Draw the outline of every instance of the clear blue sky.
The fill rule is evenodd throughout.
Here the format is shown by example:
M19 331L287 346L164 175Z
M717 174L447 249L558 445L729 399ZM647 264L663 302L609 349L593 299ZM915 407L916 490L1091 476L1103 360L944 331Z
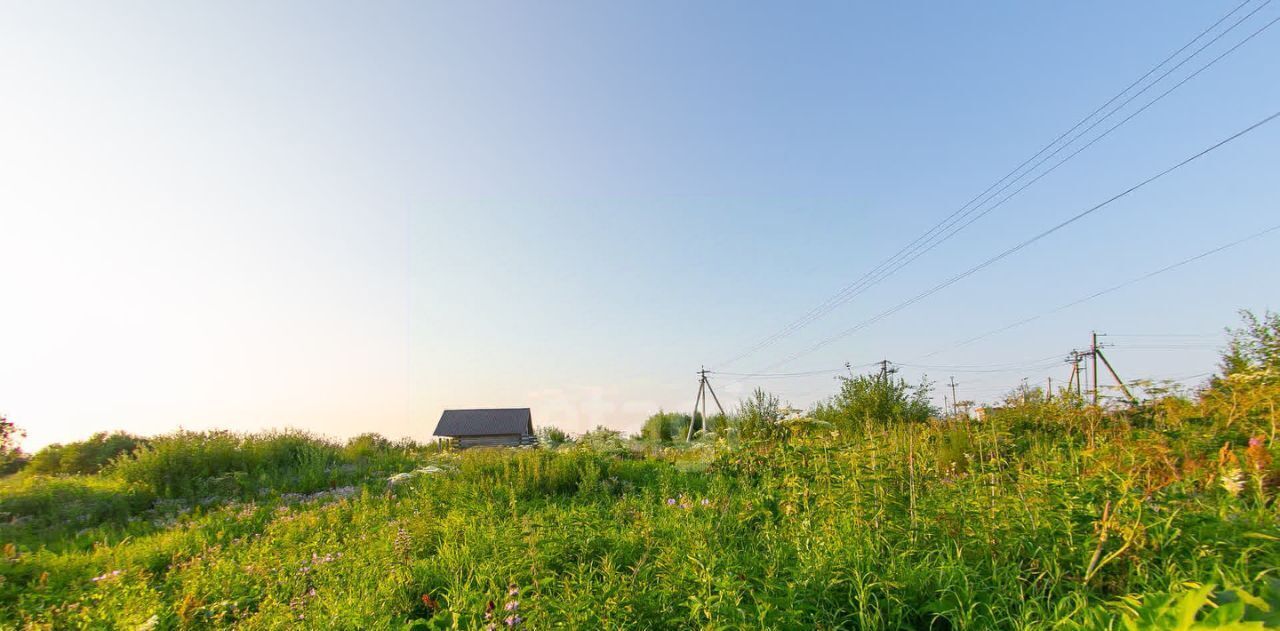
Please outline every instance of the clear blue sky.
M749 373L884 310L1280 109L1280 26L1264 33L943 246L797 334L728 367L716 365L795 319L943 218L1234 7L1238 2L824 4L660 3L39 3L8 3L0 20L0 409L29 431L28 449L116 427L149 434L184 427L300 427L340 437L368 430L425 439L443 407L532 406L537 420L579 431L597 423L633 430L651 410L691 406L699 365ZM1207 335L1193 338L1113 338L1112 360L1126 377L1180 377L1212 370L1220 332L1240 308L1277 308L1278 233L958 350L912 359L1264 228L1279 219L1280 122L1276 122L874 326L774 370L803 371L876 361L1017 368L1003 373L928 369L938 382L955 373L963 398L989 398L1027 378L1066 377L1066 366L1034 362L1087 344L1089 332ZM1119 114L1124 115L1280 13L1270 5ZM832 390L830 376L760 381L801 407ZM756 382L721 380L721 397L735 399Z

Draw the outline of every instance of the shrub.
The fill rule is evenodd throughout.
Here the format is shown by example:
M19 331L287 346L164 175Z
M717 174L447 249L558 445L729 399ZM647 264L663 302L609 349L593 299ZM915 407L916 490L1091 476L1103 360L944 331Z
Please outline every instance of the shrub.
M343 447L305 432L287 431L245 435L222 431L196 432L183 431L153 439L130 458L116 460L112 470L125 481L143 484L161 497L199 497L207 495L253 495L263 488L284 492L309 492L353 481L370 472L401 470L413 466L414 455L402 445L396 446L380 436L366 435L354 439Z
M97 432L87 440L65 444L52 444L38 451L31 457L28 467L31 472L41 474L89 474L99 472L113 460L123 455L131 454L134 450L146 443L144 439L122 432Z
M646 419L642 427L641 435L644 439L659 442L669 442L675 439L683 440L686 436L690 420L690 415L674 412L660 411Z
M782 420L782 405L780 399L776 396L766 392L761 388L756 388L750 397L741 401L735 415L734 421L742 438L750 440L757 439L775 439L781 436L782 430L778 423Z
M898 423L921 423L938 414L930 401L931 386L926 380L914 387L902 379L888 375L875 374L841 378L840 391L828 401L817 406L813 415L818 419L832 423L842 434L853 435L871 426Z
M565 432L557 427L550 425L544 425L537 429L536 434L541 445L545 447L552 448L572 442L571 437Z
M576 443L579 447L599 453L618 455L630 452L623 440L621 432L601 425L585 433L577 439Z

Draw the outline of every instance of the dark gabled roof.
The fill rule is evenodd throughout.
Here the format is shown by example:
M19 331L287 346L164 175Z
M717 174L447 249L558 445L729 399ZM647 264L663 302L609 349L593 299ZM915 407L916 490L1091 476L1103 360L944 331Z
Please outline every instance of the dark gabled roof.
M454 437L461 436L475 436L512 434L521 435L533 435L533 429L531 419L531 412L529 408L514 408L510 409L488 409L444 410L433 435Z

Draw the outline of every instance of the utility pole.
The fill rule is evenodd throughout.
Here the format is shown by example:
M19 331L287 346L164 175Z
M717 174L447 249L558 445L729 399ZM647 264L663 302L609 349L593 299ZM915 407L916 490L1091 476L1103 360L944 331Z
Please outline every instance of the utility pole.
M1082 383L1084 376L1084 371L1081 370L1081 363L1086 355L1074 349L1067 356L1066 362L1072 365L1071 371L1066 388L1067 392L1071 391L1073 386L1078 397L1081 397L1083 392Z
M1080 370L1079 365L1083 359L1088 358L1091 364L1092 380L1092 388L1085 387L1085 391L1090 391L1093 405L1099 405L1100 399L1100 382L1098 370L1098 364L1099 358L1120 389L1131 403L1137 405L1138 401L1124 383L1102 351L1103 345L1098 342L1099 334L1094 330L1091 334L1091 343L1088 351L1083 353L1073 350L1067 361L1073 365L1071 377L1075 382L1079 395L1081 380L1088 377L1086 371ZM1071 380L1069 380L1067 388L1071 389Z
M958 408L955 407L958 400L956 390L957 384L953 376L951 376L949 385L952 393L953 415L958 412Z
M1047 379L1046 402L1051 401L1053 394L1053 380L1050 375Z
M887 383L888 376L897 372L897 368L890 368L891 362L884 358L880 363L880 376L881 380Z
M1099 347L1095 352L1096 357L1101 359L1110 374L1116 382L1119 387L1132 404L1138 405L1138 401L1124 383Z
M699 377L698 391L686 436L686 441L691 441L695 425L699 411L699 405L701 405L702 418L705 430L706 418L706 394L709 393L714 401L722 416L726 415L723 408L712 388L707 376L708 373L703 366L698 373Z
M1064 362L1072 365L1066 388L1069 393L1072 389L1077 379L1078 367L1078 352L1073 349Z
M1098 405L1099 399L1098 362L1098 350L1097 335L1096 331L1091 331L1091 344L1089 354L1092 361L1092 375L1093 389L1092 400L1094 406Z

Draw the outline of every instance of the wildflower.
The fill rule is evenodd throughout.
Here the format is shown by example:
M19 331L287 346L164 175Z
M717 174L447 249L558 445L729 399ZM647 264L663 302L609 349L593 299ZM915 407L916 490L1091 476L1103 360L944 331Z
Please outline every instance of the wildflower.
M1222 474L1220 480L1220 486L1233 496L1237 495L1244 489L1244 480L1241 470L1237 468L1232 468Z
M1245 453L1245 460L1254 473L1260 473L1266 470L1269 466L1271 462L1271 457L1265 446L1265 440L1263 436L1257 436L1249 438L1248 447Z
M505 611L517 611L519 607L519 602L514 600L506 603L504 607Z
M669 506L674 506L677 504L677 500L674 498L668 498L665 503Z
M110 572L105 573L99 576L95 577L90 580L93 582L99 582L111 578L118 576L122 573L122 570L117 569Z
M711 502L708 498L704 498L700 500L700 504L705 507L710 506Z
M519 587L515 583L509 584L508 595L513 597L518 596L519 592Z
M523 623L523 618L518 615L511 615L504 619L505 624L509 627L515 627Z

